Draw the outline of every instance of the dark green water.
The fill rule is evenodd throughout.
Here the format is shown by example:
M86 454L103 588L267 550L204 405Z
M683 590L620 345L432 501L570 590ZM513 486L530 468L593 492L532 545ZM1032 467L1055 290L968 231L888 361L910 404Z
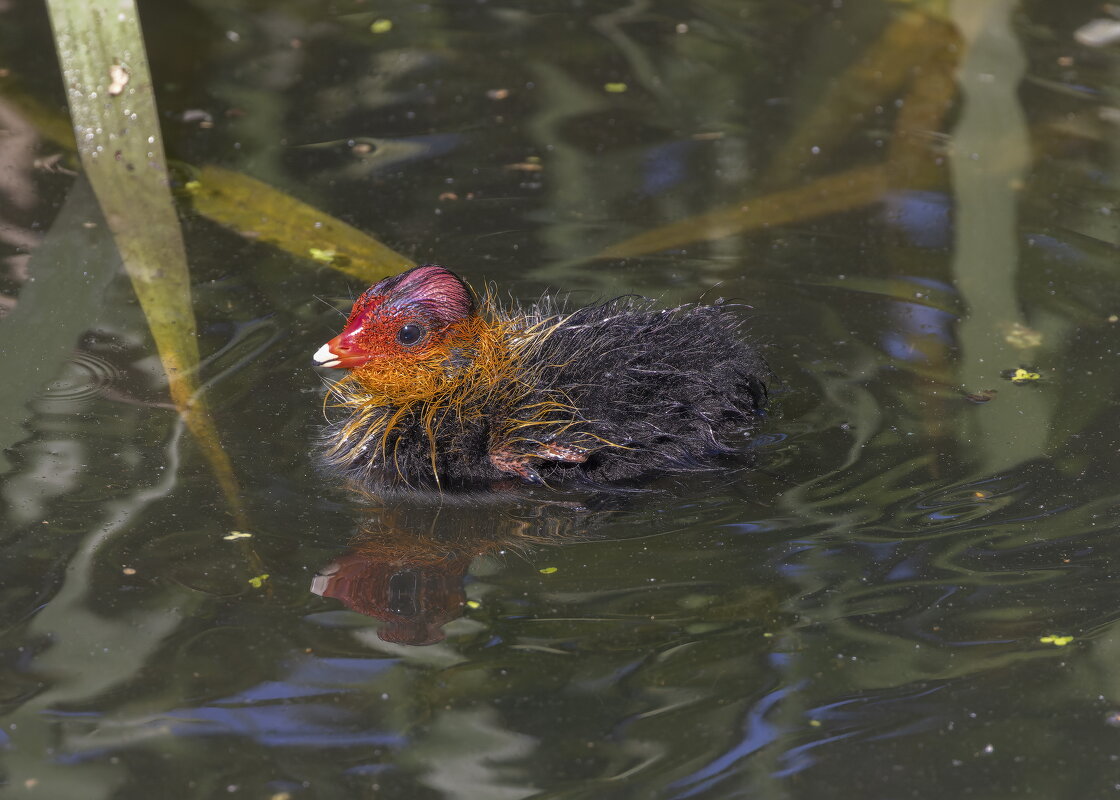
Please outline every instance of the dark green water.
M596 252L633 234L885 160L896 150L898 115L922 102L912 86L936 67L874 58L907 4L742 0L658 2L197 3L141 5L170 156L196 164L217 163L255 176L372 233L395 248L528 300L551 288L589 299L634 291L673 303L717 294L751 303L754 329L778 375L773 413L752 445L755 466L665 482L619 501L537 489L481 505L364 502L315 474L310 455L323 389L309 356L339 329L337 312L364 285L192 217L185 224L208 398L244 494L252 538L227 541L235 524L201 453L176 419L143 317L103 235L80 225L97 207L73 176L35 163L56 153L0 95L0 329L9 374L32 374L0 391L4 457L0 565L0 768L5 796L52 798L778 798L1113 797L1120 791L1120 591L1117 587L1120 322L1118 167L1120 52L1079 43L1074 33L1104 12L1099 3L962 2L922 6L959 27L934 50L958 60L919 151L877 195L810 215L803 197L782 224L624 259L590 260ZM45 104L65 108L44 11L29 0L0 3L0 64ZM860 63L882 78L812 122ZM1019 386L1000 376L1022 366L1042 376ZM65 363L49 360L45 343L61 337ZM935 21L905 52L942 34Z

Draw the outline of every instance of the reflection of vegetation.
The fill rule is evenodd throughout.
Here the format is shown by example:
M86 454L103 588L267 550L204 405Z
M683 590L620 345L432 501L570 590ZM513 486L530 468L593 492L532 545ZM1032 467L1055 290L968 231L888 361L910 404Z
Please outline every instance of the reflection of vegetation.
M810 165L831 160L819 154L840 150L846 136L874 107L887 105L898 96L898 111L884 165L858 168L811 181L807 185L749 197L730 206L672 223L605 248L599 258L626 258L745 232L768 228L860 208L881 201L891 188L924 186L940 179L932 146L941 132L942 121L952 106L956 91L953 76L959 51L959 36L953 25L918 12L902 13L886 27L876 43L837 79L826 96L800 124L774 157L760 185L781 186L813 169Z
M720 209L663 226L608 247L599 254L603 258L626 258L690 244L699 240L713 239L838 213L869 205L881 200L888 187L886 171L878 166L855 170L815 181L806 187L786 190L748 200L731 207Z

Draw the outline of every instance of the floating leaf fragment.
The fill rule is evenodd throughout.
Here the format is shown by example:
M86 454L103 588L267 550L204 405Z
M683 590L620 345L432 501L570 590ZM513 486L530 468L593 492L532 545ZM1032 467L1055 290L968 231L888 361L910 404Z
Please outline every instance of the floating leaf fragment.
M544 169L539 156L529 156L522 162L507 164L505 168L511 170L529 172L538 172Z
M1006 379L1017 385L1022 385L1041 380L1041 374L1032 367L1020 368L1005 370L1001 372L1001 376Z
M234 530L222 538L225 540L230 541L247 538L251 538L253 534L241 531Z
M477 609L481 607L481 602L474 600L467 600L465 604L469 608L473 609Z
M1051 644L1057 647L1063 647L1069 644L1074 640L1074 636L1048 635L1039 638L1039 642L1045 644Z
M255 588L261 588L264 583L270 576L269 574L265 573L248 579L248 583Z
M545 575L557 573L558 569L557 567L546 567L539 570L540 573Z

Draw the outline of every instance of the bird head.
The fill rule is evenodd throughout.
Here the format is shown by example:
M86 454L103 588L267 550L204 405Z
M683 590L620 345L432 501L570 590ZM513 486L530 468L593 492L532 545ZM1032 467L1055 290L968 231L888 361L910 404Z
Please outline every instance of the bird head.
M419 362L444 349L449 337L477 313L471 289L457 275L438 265L422 265L383 280L371 287L356 300L342 332L320 348L313 357L315 364L326 367L356 369L363 367L393 369Z

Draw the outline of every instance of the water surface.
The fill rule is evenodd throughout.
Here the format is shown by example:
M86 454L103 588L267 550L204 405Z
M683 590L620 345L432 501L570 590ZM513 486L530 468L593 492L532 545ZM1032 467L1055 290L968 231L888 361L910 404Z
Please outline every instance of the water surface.
M472 502L384 502L355 496L316 473L310 456L323 390L309 355L336 332L359 281L188 214L185 221L206 393L242 490L248 525L235 520L204 457L173 411L146 324L98 220L96 203L65 156L0 95L0 256L4 308L0 356L18 379L3 391L2 773L8 793L53 798L369 798L1106 797L1120 789L1116 558L1120 284L1117 280L1117 51L1077 33L1105 13L1097 3L844 4L786 0L608 3L144 3L141 7L170 157L195 165L218 164L256 177L363 229L419 261L439 262L523 300L562 289L581 301L632 292L674 303L722 295L753 306L751 327L776 372L773 409L744 462L616 498L540 488ZM0 4L0 65L44 105L61 113L65 101L43 12L30 2ZM675 223L684 240L603 260L596 253Z

